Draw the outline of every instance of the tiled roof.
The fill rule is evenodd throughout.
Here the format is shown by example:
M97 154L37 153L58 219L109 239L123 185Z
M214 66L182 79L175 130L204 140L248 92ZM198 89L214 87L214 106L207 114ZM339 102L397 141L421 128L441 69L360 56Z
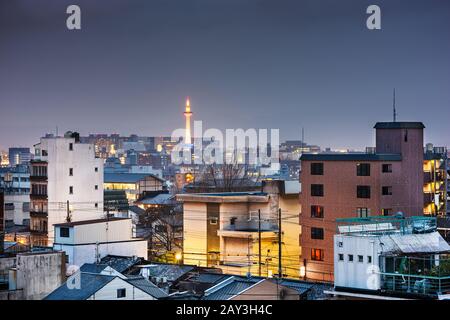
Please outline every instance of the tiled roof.
M108 255L101 259L101 264L109 266L120 273L124 272L139 262L140 262L140 259L135 257L116 256L112 255Z
M66 282L43 299L45 300L85 300L87 299L115 278L114 276L110 276L98 274L86 273L80 272L80 284L79 289L75 288L69 288Z
M259 278L253 278L235 277L230 283L225 285L221 288L209 294L206 292L202 299L203 300L227 300L241 293L245 290L249 288L262 280Z
M150 295L158 299L169 296L168 295L168 294L159 288L148 280L142 277L138 277L140 278L129 279L125 279L125 282L126 281Z

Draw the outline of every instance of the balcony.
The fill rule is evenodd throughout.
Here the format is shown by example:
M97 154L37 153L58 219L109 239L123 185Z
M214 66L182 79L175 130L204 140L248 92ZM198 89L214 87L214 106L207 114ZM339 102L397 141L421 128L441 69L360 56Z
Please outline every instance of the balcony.
M234 224L228 225L217 231L219 236L240 238L249 238L256 239L258 238L259 228L258 222L255 218L255 220L243 221L235 221ZM261 221L261 237L266 239L271 238L277 238L278 229L277 225L267 221Z
M47 176L39 175L30 175L30 182L45 182L49 179L48 178Z
M48 216L48 212L46 211L40 211L30 210L30 217L46 217Z

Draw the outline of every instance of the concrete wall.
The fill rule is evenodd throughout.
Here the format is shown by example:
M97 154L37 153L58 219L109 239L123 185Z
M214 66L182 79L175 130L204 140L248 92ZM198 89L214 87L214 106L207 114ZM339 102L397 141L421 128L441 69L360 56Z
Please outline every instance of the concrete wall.
M43 298L62 284L65 280L65 272L64 253L60 252L49 252L45 253L35 253L17 254L17 289L22 289L25 300L39 300Z
M183 244L183 256L185 264L189 264L203 266L207 266L206 260L207 248L207 236L206 238L207 231L207 216L206 203L200 203L184 202L183 227L183 235L184 239Z

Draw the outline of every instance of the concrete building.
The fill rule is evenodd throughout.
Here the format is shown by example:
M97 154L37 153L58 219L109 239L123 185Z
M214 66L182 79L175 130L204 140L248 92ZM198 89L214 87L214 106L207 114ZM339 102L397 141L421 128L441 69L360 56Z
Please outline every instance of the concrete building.
M384 296L394 298L429 298L448 299L450 295L450 276L448 255L450 247L436 230L436 218L426 217L413 217L392 216L388 217L379 217L338 219L337 233L334 237L334 296L357 298L378 299Z
M397 212L402 212L406 215L421 215L423 211L423 186L424 182L423 163L424 159L423 134L424 125L419 122L382 122L376 124L376 152L364 153L303 154L301 158L302 164L301 178L302 190L300 197L301 212L300 216L302 253L301 257L307 278L325 281L333 281L333 237L336 227L335 221L337 218L364 217L375 215L391 215Z
M147 246L147 240L140 238L135 238L131 219L125 218L110 218L106 219L89 220L67 223L55 224L55 241L53 245L54 250L60 250L66 252L66 263L70 265L80 266L86 263L96 263L108 255L125 256L134 256L147 259L148 255Z
M8 167L0 168L0 188L4 189L8 194L16 193L23 194L30 193L30 171L28 165L18 165L14 167Z
M31 163L31 192L30 196L31 202L30 214L32 238L32 244L43 246L50 245L54 242L53 225L69 221L78 221L92 219L98 219L103 217L103 161L96 157L93 145L80 143L78 133L67 132L63 137L45 136L35 147L35 158Z
M278 230L279 222L279 209L281 209L281 224L282 271L284 276L294 278L300 278L300 263L299 258L300 252L299 241L300 227L297 219L299 211L298 198L299 188L293 188L283 180L264 181L262 192L210 193L198 194L177 194L177 200L183 202L184 235L183 250L183 263L208 267L217 267L228 273L244 275L248 273L270 276L278 274L279 262L278 254L279 250ZM261 214L260 220L257 212Z
M0 291L0 300L40 300L55 289L59 287L65 280L65 263L64 252L46 251L38 251L36 252L19 253L19 254L6 257L0 257L0 282L6 283L6 287Z

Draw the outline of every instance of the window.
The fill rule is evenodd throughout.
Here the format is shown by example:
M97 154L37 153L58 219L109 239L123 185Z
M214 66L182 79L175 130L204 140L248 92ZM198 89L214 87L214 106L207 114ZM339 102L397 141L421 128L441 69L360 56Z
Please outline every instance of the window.
M388 216L392 213L392 209L388 208L383 208L382 211L382 215L384 216Z
M311 230L311 239L316 239L323 240L324 238L324 229L322 228L318 228L312 227Z
M351 254L348 255L348 260L349 262L353 262L353 255Z
M322 197L324 194L324 188L323 184L311 184L311 196L317 196Z
M370 198L370 186L357 186L357 198Z
M324 257L324 251L321 249L313 249L315 248L311 249L311 260L318 261L323 261Z
M343 247L343 242L341 241L338 242L338 247L342 247L341 248Z
M383 186L382 189L382 195L392 195L392 186Z
M358 163L357 166L357 176L370 176L370 164L366 163Z
M368 263L372 263L372 256L367 256L367 261Z
M218 218L214 217L210 218L210 224L213 225L217 225L218 221Z
M344 255L343 254L339 254L338 257L339 257L339 261L343 261L344 259Z
M382 172L385 173L391 173L392 171L392 164L383 164L382 167Z
M98 203L95 203L95 208L98 208Z
M363 261L363 255L358 255L358 262L362 263Z
M95 172L98 172L98 167L95 167Z
M65 263L68 264L69 264L69 255L66 254L65 257Z
M117 298L125 298L126 296L126 289L124 288L120 288L122 289L117 289Z
M69 143L69 151L73 151L73 143Z
M311 207L311 217L314 218L324 218L324 208L323 206L313 205Z
M368 208L357 208L357 213L358 217L362 218L370 216L370 209Z
M324 170L323 163L311 163L311 175L323 175Z
M98 190L98 185L95 185L95 190Z
M73 168L69 168L69 176L73 176Z
M47 150L42 150L42 156L48 156L48 154Z
M70 233L69 228L65 227L61 227L60 230L60 237L68 238L70 235Z
M69 194L73 194L73 186L70 186L69 189Z

